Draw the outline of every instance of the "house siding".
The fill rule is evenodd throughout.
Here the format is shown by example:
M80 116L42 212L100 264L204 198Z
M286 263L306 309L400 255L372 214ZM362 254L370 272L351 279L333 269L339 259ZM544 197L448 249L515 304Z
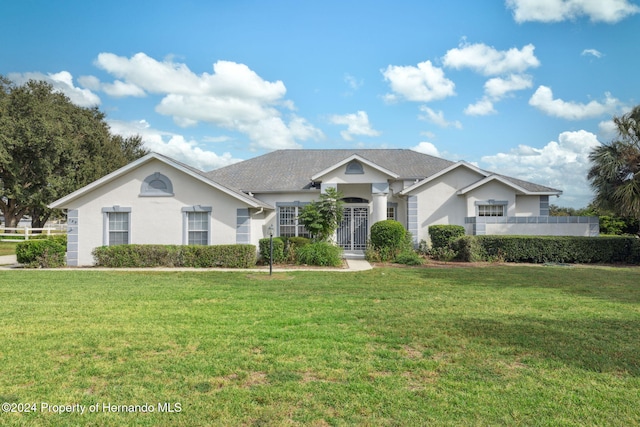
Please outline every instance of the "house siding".
M199 205L212 206L210 234L211 244L228 244L236 241L237 218L237 209L247 208L242 202L203 183L184 173L157 160L153 160L138 167L70 203L68 209L77 212L78 224L77 229L77 254L76 265L92 265L94 261L91 253L94 248L103 245L103 208L110 208L114 206L126 206L131 208L130 227L130 242L136 244L183 244L183 207ZM140 197L141 186L145 178L158 171L171 180L175 195L171 197ZM74 262L73 253L70 261Z

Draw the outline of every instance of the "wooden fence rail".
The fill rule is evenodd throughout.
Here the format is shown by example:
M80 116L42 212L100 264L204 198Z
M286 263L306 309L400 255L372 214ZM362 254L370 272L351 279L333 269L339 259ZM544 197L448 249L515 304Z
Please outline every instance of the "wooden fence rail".
M0 227L0 241L5 242L18 242L28 240L33 237L41 235L66 234L66 224L62 227L64 228L58 227L32 228L27 226L23 227L9 228L11 227Z

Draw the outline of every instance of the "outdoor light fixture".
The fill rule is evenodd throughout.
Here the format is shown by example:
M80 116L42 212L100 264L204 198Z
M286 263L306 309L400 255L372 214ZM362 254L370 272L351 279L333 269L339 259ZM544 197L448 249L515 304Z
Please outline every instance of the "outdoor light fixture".
M273 257L273 243L274 227L272 223L268 228L268 231L270 239L270 247L269 268L269 274L272 275Z

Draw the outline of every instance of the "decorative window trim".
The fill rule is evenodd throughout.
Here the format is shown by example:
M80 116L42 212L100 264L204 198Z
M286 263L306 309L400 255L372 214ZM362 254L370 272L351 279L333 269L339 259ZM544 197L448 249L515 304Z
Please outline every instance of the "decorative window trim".
M106 207L102 208L103 220L103 246L110 246L110 231L109 214L114 213L127 213L128 217L127 240L126 244L131 244L131 215L132 209L129 207L122 207L118 205L115 205L111 207ZM124 230L116 230L120 231L124 232Z
M362 163L357 160L354 159L348 163L346 167L345 174L364 174L364 169Z
M166 176L159 172L155 172L145 178L141 186L140 195L142 197L169 197L174 196L172 181Z
M207 239L206 245L211 245L212 237L211 223L211 219L212 207L210 206L195 205L181 208L183 219L183 233L182 240L184 245L189 245L189 213L199 212L201 213L205 212L208 213L207 218Z

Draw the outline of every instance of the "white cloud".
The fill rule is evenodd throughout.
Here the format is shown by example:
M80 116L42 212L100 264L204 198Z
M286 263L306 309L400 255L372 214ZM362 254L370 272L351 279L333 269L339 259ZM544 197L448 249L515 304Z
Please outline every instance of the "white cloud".
M92 107L100 105L101 101L99 97L90 90L74 86L72 75L66 71L62 71L58 73L51 73L45 74L37 72L17 73L11 73L7 75L10 80L19 85L23 84L30 80L45 81L52 85L54 89L64 94L75 104L82 107Z
M419 110L425 114L419 115L419 119L423 120L428 121L437 125L444 128L450 127L454 127L458 129L462 128L461 122L457 121L450 122L445 119L443 111L436 112L430 108L426 106L421 106Z
M435 147L435 145L429 142L420 142L417 146L411 147L411 150L425 154L437 157L441 157L440 156L439 150Z
M341 131L341 135L345 140L349 141L353 140L353 135L376 136L380 135L380 132L372 128L367 114L365 111L358 111L357 113L344 115L334 115L329 118L329 121L334 124L341 125L347 125L347 130Z
M592 193L587 178L589 166L589 153L600 144L595 134L582 130L572 132L564 132L560 134L557 141L551 141L542 148L538 148L521 145L507 153L499 153L495 155L482 157L481 161L483 168L502 174L563 190L561 198L564 204L568 203L577 208L584 207L591 201Z
M156 112L173 117L174 122L180 126L193 126L201 122L210 123L223 128L244 133L251 139L253 146L268 149L299 148L301 140L322 138L324 134L304 119L294 115L283 118L283 110L290 111L295 109L293 102L285 99L286 89L282 81L269 82L263 79L246 65L228 61L219 61L213 64L213 73L195 74L184 64L174 62L170 59L158 61L141 52L128 59L111 53L100 53L95 64L117 78L113 83L101 84L101 88L113 96L142 96L146 93L163 95L162 99L156 107ZM88 78L87 83L96 86L96 82Z
M444 71L440 68L436 67L430 61L420 62L417 66L399 66L389 65L382 73L386 81L390 83L391 88L394 93L385 95L385 100L389 102L397 101L400 96L408 101L427 102L446 98L455 94L455 84L450 80L445 77Z
M598 117L607 114L614 114L620 104L620 101L612 97L610 93L605 93L605 99L603 103L594 100L586 104L565 101L561 99L554 99L552 91L549 87L544 86L540 86L529 100L529 104L551 116L562 118L569 120L578 120Z
M227 152L220 155L213 152L202 149L196 141L188 140L182 135L153 129L145 120L134 122L128 122L113 120L109 120L108 123L113 133L127 137L135 135L140 135L144 143L144 147L151 151L157 152L177 160L201 170L206 171L229 165L241 161L240 159L233 158L231 154Z
M446 67L458 69L469 68L483 75L497 75L509 73L519 73L523 72L529 68L537 67L541 64L534 54L535 46L531 44L526 45L521 49L514 48L504 51L498 51L494 47L488 46L482 43L470 44L463 42L460 47L451 49L447 52L443 58L443 63Z
M466 107L464 111L465 114L473 116L482 116L496 113L494 106L492 101L486 97L485 97L474 104L471 104Z
M627 0L506 0L506 4L508 8L512 9L515 21L520 23L529 21L548 22L559 22L567 20L572 20L582 16L588 16L592 22L598 22L615 23L629 16L639 12L640 8Z
M344 77L344 80L351 90L357 90L361 87L362 87L364 83L363 80L358 80L353 76L347 73Z
M603 55L601 52L595 49L584 49L581 54L583 56L591 55L597 58L601 58Z
M531 76L526 75L511 74L507 78L497 77L489 79L484 86L486 94L495 99L501 99L511 92L531 88L533 84Z

